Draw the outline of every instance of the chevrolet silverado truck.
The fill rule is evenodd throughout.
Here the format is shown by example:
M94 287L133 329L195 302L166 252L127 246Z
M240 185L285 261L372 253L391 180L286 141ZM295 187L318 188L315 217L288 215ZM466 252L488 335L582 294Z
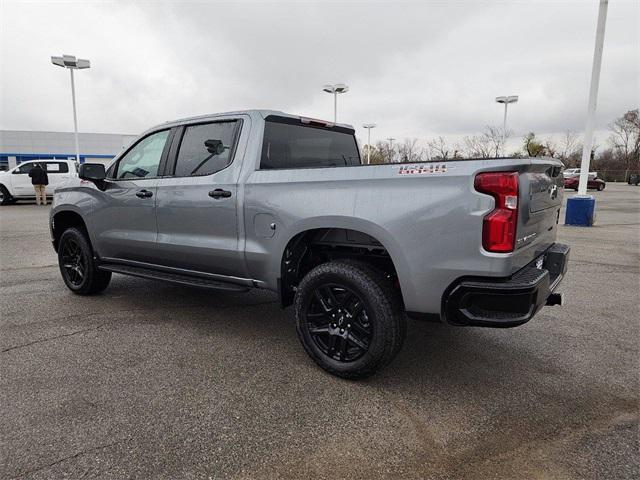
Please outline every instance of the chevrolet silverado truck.
M513 327L529 321L544 305L561 304L561 294L555 292L566 271L570 247L555 242L562 197L562 163L550 158L517 158L454 160L408 164L363 165L353 127L273 111L256 110L211 115L170 122L150 129L109 165L81 164L78 177L56 189L50 217L50 230L64 284L73 292L84 296L104 291L114 273L232 292L256 288L276 291L284 308L293 304L297 333L305 350L317 364L332 374L351 379L368 376L395 358L406 334L406 316L439 321L458 326Z

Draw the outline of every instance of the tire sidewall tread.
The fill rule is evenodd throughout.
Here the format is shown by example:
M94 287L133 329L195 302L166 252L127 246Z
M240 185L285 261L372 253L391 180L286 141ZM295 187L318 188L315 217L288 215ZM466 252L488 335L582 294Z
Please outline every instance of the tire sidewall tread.
M336 260L319 265L310 271L299 284L294 301L297 334L307 353L318 365L330 373L346 379L358 379L367 377L386 365L393 359L400 349L406 333L406 320L402 314L400 299L389 280L381 272L362 262L347 260ZM343 363L330 358L321 352L308 333L303 316L309 297L317 285L328 283L342 283L347 287L357 292L365 304L369 317L373 316L374 328L374 336L368 351L360 358L352 362Z
M85 233L79 229L73 227L65 230L62 234L59 241L58 256L59 267L64 282L69 289L74 293L81 295L89 295L101 292L108 286L111 278L111 272L100 271L97 267L93 254L93 250L89 241ZM86 267L84 282L78 286L68 282L62 264L62 255L64 243L72 238L77 242L81 249Z

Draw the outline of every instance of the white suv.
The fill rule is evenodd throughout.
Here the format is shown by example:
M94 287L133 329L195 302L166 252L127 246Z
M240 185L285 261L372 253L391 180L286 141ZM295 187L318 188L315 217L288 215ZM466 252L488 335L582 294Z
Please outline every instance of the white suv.
M35 198L35 191L28 173L36 163L41 165L46 170L49 182L45 190L47 197L52 197L55 189L69 178L77 177L77 169L75 160L52 160L36 160L24 162L12 169L0 173L0 204L5 205L13 203L17 200Z

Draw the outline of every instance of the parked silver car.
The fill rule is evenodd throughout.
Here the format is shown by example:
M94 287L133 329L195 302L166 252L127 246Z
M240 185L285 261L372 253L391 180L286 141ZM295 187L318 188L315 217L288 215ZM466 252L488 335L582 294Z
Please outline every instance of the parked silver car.
M51 216L51 232L65 285L78 294L98 293L107 287L113 272L227 291L262 287L279 293L283 306L294 305L299 338L310 357L329 372L348 378L362 378L390 362L399 350L406 332L406 315L461 325L508 327L526 323L542 306L561 302L555 291L566 270L569 247L555 243L562 193L562 163L550 158L458 160L434 163L362 165L353 127L271 111L243 111L187 119L164 124L147 131L106 170L99 164L82 164L79 180L56 190Z

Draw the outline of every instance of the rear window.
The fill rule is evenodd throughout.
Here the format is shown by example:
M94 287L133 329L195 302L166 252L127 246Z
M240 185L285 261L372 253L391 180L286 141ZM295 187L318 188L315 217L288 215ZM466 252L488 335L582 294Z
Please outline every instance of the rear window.
M265 169L287 169L321 167L334 167L360 165L360 154L352 131L338 127L332 129L315 127L297 124L290 120L286 123L266 120L260 168Z

